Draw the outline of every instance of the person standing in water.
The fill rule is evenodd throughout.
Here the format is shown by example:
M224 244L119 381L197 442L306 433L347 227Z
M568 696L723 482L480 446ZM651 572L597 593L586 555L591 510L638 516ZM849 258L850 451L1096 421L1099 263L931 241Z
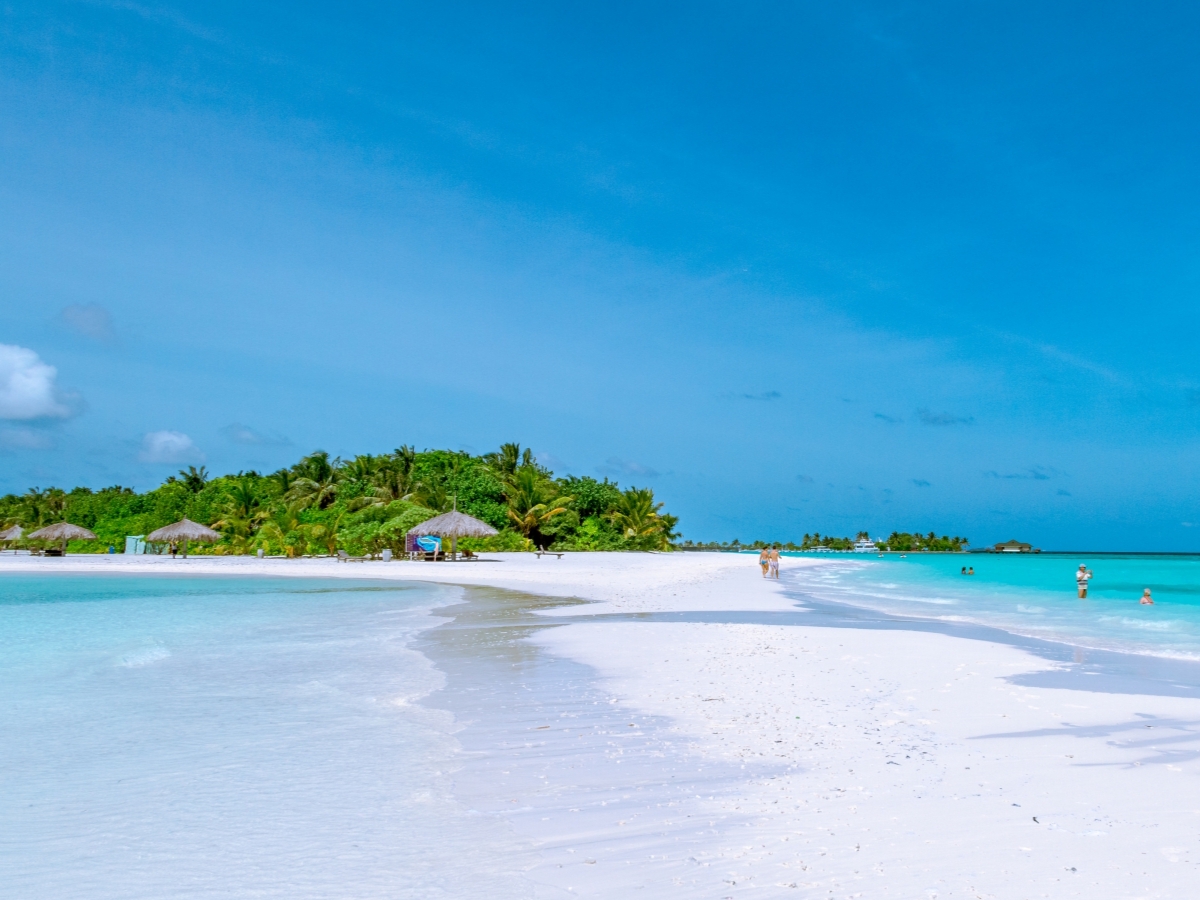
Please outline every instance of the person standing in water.
M779 579L780 550L777 544L771 550L768 556L769 562L769 573L772 578Z
M1079 599L1087 599L1088 584L1093 575L1092 571L1088 569L1085 564L1080 564L1076 576L1078 595Z
M1151 589L1146 588L1140 600L1140 605L1154 605L1154 601L1151 596Z
M763 578L768 577L768 570L770 562L770 551L765 545L760 552L759 562L761 569Z

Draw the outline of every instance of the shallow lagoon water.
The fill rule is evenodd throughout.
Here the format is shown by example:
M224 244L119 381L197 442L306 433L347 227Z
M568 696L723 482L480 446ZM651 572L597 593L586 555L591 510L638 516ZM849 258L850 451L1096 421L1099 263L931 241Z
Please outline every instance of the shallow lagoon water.
M688 897L747 824L721 798L760 769L695 760L663 721L624 709L588 668L539 649L535 634L558 625L531 611L565 601L484 589L337 580L49 575L0 577L0 766L8 777L0 799L0 897L167 899L230 896L306 898L527 898L610 895L651 887L656 897Z
M265 579L10 576L0 578L0 763L6 777L0 797L0 897L25 898L319 897L528 897L532 891L521 873L537 859L500 819L476 815L454 799L448 763L457 751L451 716L416 702L445 682L426 657L408 646L416 633L440 622L429 611L462 595L457 588Z
M831 565L791 570L788 582L812 596L890 613L988 625L1018 634L1098 649L1200 660L1200 555L1064 554L908 554L902 559L897 553L882 557L823 556ZM1073 572L1083 562L1094 572L1087 600L1077 599ZM1156 605L1139 605L1143 588L1151 588ZM975 576L960 575L963 566L974 566Z

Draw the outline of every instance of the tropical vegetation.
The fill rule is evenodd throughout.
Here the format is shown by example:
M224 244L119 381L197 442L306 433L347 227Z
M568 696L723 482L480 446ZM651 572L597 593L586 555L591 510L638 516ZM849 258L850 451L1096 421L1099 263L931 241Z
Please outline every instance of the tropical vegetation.
M737 539L729 542L698 543L688 540L679 545L683 550L712 550L727 551L756 550L765 547L776 546L787 551L851 551L857 540L871 540L867 532L859 531L854 538L823 535L819 533L805 534L800 542L776 542L760 540L744 543ZM926 534L893 531L886 540L872 541L878 550L898 552L964 552L970 542L964 537L937 536L933 531Z
M500 532L496 537L460 539L459 548L477 550L671 550L678 519L665 511L649 488L621 488L614 481L572 476L558 478L518 444L511 443L481 457L458 451L399 448L391 453L360 455L346 461L315 450L291 466L266 475L254 471L211 477L205 467L190 466L144 494L119 485L96 491L81 486L71 490L30 488L25 494L0 497L0 529L21 524L27 531L66 520L94 531L99 540L71 543L71 552L123 551L126 536L140 536L185 517L221 532L222 540L192 552L227 554L263 553L291 557L335 554L339 549L353 555L403 551L407 531L427 519L455 508L490 524Z

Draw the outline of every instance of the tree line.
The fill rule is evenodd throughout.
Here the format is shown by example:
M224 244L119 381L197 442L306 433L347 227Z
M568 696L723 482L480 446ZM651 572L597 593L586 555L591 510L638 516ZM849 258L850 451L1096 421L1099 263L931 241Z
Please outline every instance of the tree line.
M71 544L72 552L105 552L110 545L123 550L125 536L142 535L186 517L221 532L221 541L197 552L246 555L261 549L271 555L377 554L386 548L403 551L406 532L422 521L455 508L490 524L500 532L496 537L460 539L459 548L486 551L549 549L578 550L669 550L679 520L664 511L650 488L620 488L616 482L571 476L558 478L517 443L507 443L495 452L477 456L461 451L415 449L404 445L391 453L360 455L346 461L319 450L269 475L251 471L210 478L206 468L190 466L143 494L118 485L97 491L78 486L72 490L32 488L23 495L0 496L0 529L20 524L27 531L64 520L92 530L99 540Z
M679 547L686 550L717 550L726 551L753 550L775 546L785 550L798 552L819 550L842 551L852 550L857 540L871 540L867 532L858 532L854 538L823 535L819 533L805 534L799 543L792 541L782 542L757 540L745 544L737 539L727 542L702 542L684 541ZM932 531L926 534L893 531L885 541L872 541L879 551L916 552L963 552L970 541L965 537L937 535Z

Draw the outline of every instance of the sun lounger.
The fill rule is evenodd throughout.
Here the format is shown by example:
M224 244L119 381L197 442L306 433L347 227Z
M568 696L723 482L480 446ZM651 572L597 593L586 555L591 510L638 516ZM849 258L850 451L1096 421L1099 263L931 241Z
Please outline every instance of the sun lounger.
M370 558L367 556L350 556L343 550L338 550L337 555L338 562L346 562L365 561Z
M549 551L544 549L540 549L536 551L536 553L539 559L544 555L553 555L560 559L561 559L564 554L563 552Z

